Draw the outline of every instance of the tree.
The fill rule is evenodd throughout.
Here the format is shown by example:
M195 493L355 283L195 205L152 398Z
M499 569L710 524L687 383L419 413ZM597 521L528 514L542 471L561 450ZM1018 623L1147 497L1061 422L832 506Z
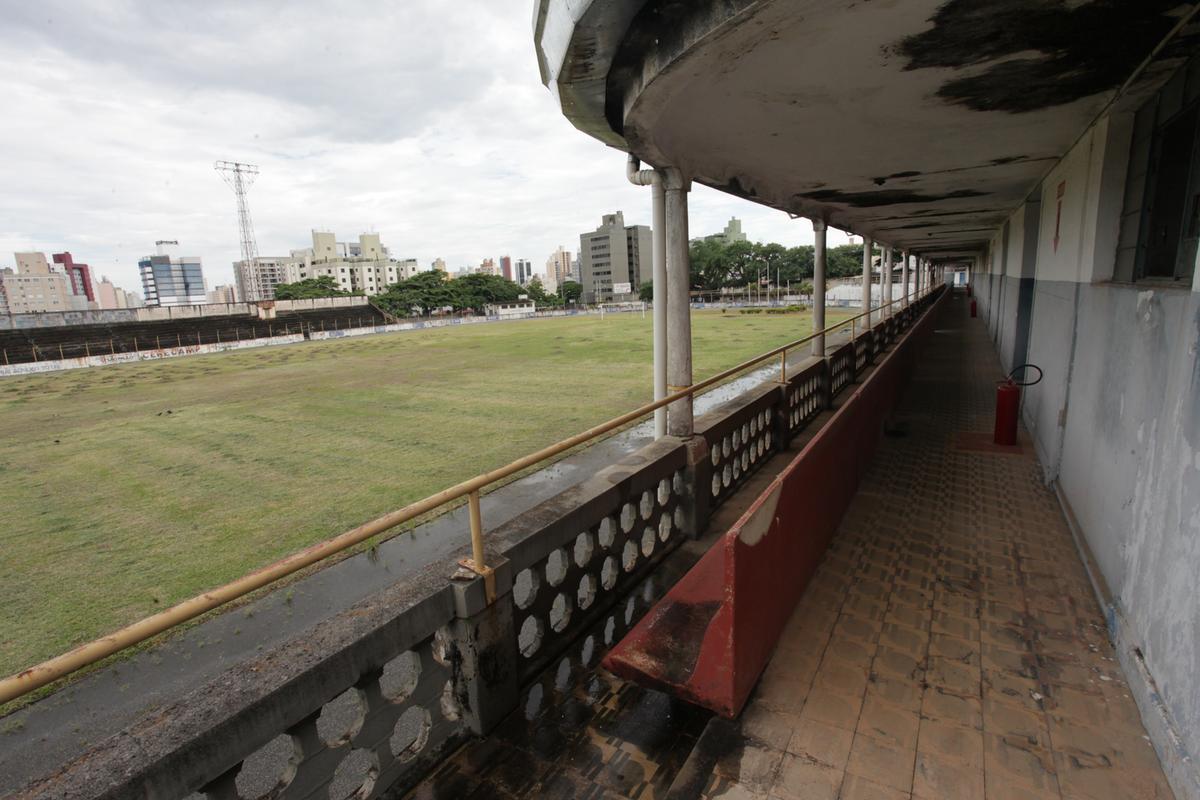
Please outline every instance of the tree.
M447 280L445 274L437 270L420 273L408 279L389 286L386 291L375 298L375 303L397 317L426 316L435 311L448 307L457 310L462 307L455 285L456 281Z
M575 281L568 280L563 282L558 289L558 293L565 303L573 302L579 305L583 290L582 284Z
M539 276L533 276L525 288L525 290L531 300L540 306L545 305L555 306L562 305L562 301L557 294L552 294L546 292Z
M644 302L653 302L653 282L648 281L641 284L639 291L639 299Z
M484 313L487 304L517 302L523 291L519 285L501 276L473 273L453 281L458 292L459 301L464 309L469 308L478 313Z
M315 278L311 278L292 283L277 284L274 291L274 298L278 300L288 300L309 299L350 295L351 293L338 288L335 278L331 276L323 276Z

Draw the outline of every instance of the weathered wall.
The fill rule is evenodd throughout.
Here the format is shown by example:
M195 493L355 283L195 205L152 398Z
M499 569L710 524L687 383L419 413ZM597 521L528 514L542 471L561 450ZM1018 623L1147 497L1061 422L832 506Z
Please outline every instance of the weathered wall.
M1045 369L1045 381L1024 392L1023 415L1050 483L1054 483L1090 558L1112 636L1149 731L1179 797L1200 798L1200 777L1192 760L1200 753L1200 595L1194 589L1200 558L1200 291L1112 282L1129 152L1128 119L1103 120L1049 173L1035 197L1041 208L1029 204L1006 221L1007 239L998 230L975 286L982 314L1006 367L1018 356L1027 327L1029 361Z
M169 307L144 307L133 309L119 309L67 312L51 312L34 314L0 315L0 329L20 329L82 325L166 321L204 317L250 315L256 316L256 303L232 303ZM367 305L368 298L360 296L349 296L304 300L286 300L274 301L275 311L299 311L361 306Z

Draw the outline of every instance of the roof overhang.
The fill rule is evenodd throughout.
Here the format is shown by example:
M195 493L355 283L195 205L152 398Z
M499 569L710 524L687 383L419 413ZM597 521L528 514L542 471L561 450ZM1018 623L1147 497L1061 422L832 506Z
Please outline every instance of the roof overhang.
M1132 106L1160 83L1196 44L1195 3L1172 0L906 0L900 4L840 0L540 0L535 13L535 34L543 78L577 128L652 165L677 167L697 182L798 215L823 218L835 226L922 253L978 251L1100 114Z

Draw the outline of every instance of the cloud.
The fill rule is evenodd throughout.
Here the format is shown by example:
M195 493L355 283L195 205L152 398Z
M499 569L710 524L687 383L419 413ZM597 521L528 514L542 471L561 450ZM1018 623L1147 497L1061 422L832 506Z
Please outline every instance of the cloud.
M428 262L441 255L453 269L506 253L531 260L538 269L557 245L577 250L579 232L595 228L602 214L621 209L629 222L649 222L649 192L624 181L624 156L572 129L538 78L526 0L365 2L181 2L177 0L32 3L0 0L0 90L9 112L0 134L7 169L0 201L0 266L15 249L66 250L128 288L138 288L136 262L159 238L180 239L183 251L202 256L209 285L230 282L239 250L234 197L211 166L217 158L253 162L263 170L249 197L260 254L278 255L307 245L311 228L331 229L348 239L365 230L378 230L395 255ZM702 187L693 192L691 230L697 235L721 229L730 215L740 216L751 238L795 244L813 239L809 224Z

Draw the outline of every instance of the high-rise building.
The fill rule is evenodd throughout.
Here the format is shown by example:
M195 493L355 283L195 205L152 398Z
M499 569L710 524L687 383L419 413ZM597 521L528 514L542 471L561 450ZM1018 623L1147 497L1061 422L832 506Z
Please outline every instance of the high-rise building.
M438 256L432 263L432 270L444 273L448 272L446 263L444 259Z
M393 284L411 277L418 272L417 259L392 259L377 233L360 234L358 242L337 242L334 233L314 230L312 234L312 248L291 251L291 256L284 261L284 282L291 283L312 278L331 277L339 289L349 292L368 295L380 294Z
M507 280L513 280L512 260L510 256L504 255L499 258L500 272L501 276Z
M482 261L477 271L479 274L496 275L498 272L496 265L493 259L489 258L482 259Z
M528 285L533 276L532 263L526 259L517 259L515 266L516 281L519 285L524 286Z
M86 297L79 296L80 304L74 303L67 275L60 269L52 269L44 254L40 252L14 253L17 266L16 270L9 268L0 271L0 292L3 296L3 306L8 314L17 314L86 309Z
M161 307L205 304L206 290L200 258L195 256L179 256L175 254L178 249L178 240L158 240L156 244L156 253L138 260L147 305Z
M551 254L546 263L546 286L548 291L554 291L571 277L572 254L560 245L555 252Z
M725 228L721 233L713 234L703 237L704 240L714 241L719 241L725 244L732 244L738 242L744 242L748 240L746 235L743 231L741 221L735 217L731 217Z
M596 303L629 297L635 297L643 280L649 280L652 273L652 247L651 228L643 225L625 226L622 212L605 215L596 231L580 234L580 281L583 287L583 302ZM614 286L622 290L614 292Z
M88 264L75 262L70 252L65 252L53 254L52 259L54 263L60 265L65 271L69 284L72 295L85 297L90 302L96 302L92 276Z
M286 283L288 257L256 257L248 264L244 261L234 262L233 267L238 296L250 303L264 300L273 300L275 288L279 283Z
M234 285L219 285L207 293L207 302L210 304L232 304L238 301L236 299L237 295Z

